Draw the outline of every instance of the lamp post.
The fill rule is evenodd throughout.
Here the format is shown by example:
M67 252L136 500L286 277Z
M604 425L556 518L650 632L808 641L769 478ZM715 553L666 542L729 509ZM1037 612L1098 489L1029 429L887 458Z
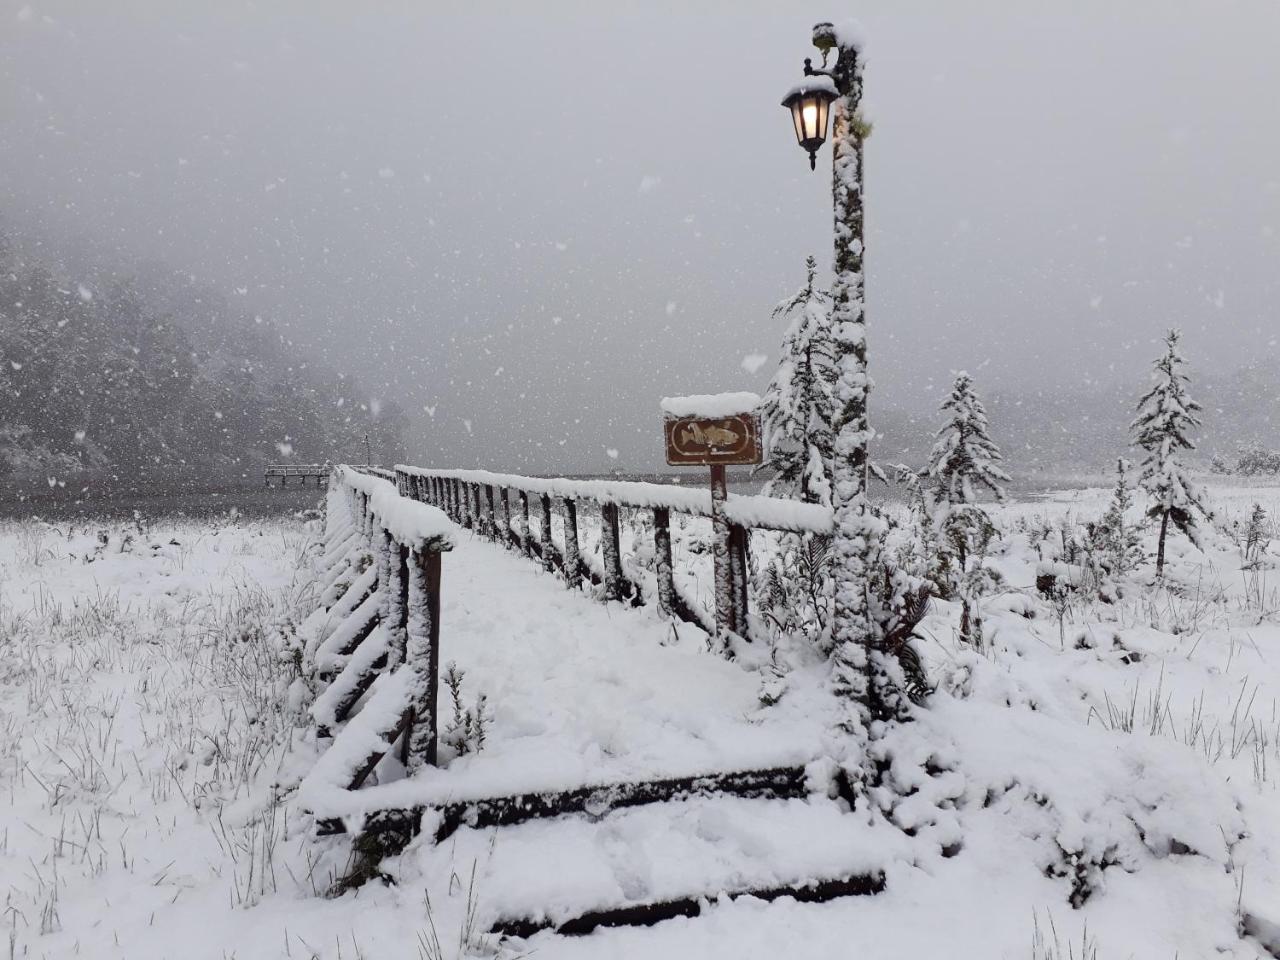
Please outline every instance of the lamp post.
M791 112L797 140L809 154L812 169L815 154L825 138L828 107L832 122L834 234L832 330L835 356L837 416L833 428L835 434L832 495L835 526L833 548L834 605L833 622L835 688L849 705L839 724L846 732L865 737L872 718L880 714L878 674L882 673L878 646L884 614L873 580L880 574L883 521L871 510L868 498L869 443L874 433L868 422L867 401L872 382L868 375L864 283L863 150L866 128L857 114L862 92L861 39L856 29L819 22L813 29L813 44L822 52L824 67L815 69L805 60L805 79L782 102ZM833 49L837 57L830 69L825 66Z

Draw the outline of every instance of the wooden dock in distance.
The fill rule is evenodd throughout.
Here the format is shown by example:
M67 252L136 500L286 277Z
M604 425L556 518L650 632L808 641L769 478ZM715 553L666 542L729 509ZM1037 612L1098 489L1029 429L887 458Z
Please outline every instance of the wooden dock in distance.
M305 486L308 479L314 479L317 487L327 484L332 465L327 464L270 464L266 466L264 474L266 487L271 487L273 479L277 479L281 487L288 485L290 479L297 478L301 485Z

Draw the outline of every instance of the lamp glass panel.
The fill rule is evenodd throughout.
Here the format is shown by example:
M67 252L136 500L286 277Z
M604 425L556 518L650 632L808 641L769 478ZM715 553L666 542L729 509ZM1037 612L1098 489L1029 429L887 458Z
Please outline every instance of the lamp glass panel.
M801 111L804 139L810 140L818 138L818 130L819 108L817 98L806 98L803 102Z

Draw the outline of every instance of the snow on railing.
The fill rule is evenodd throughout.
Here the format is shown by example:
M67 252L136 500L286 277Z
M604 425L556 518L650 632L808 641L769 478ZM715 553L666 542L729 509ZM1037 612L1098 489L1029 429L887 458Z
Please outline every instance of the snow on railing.
M306 779L303 792L319 810L335 794L358 789L383 756L399 741L401 761L412 770L436 763L441 555L454 547L457 528L439 508L402 496L378 468L338 466L333 469L333 492L346 501L348 516L340 523L332 517L327 598L316 615L324 623L332 613L338 621L326 635L317 624L308 643L311 668L322 687L310 709L320 735L335 741Z
M581 480L562 478L542 478L496 473L480 470L437 470L398 464L395 473L413 477L435 478L458 481L467 484L514 490L540 496L546 494L557 500L581 500L641 509L665 508L671 511L696 516L711 517L710 490L637 481ZM833 514L829 507L758 495L742 495L729 493L726 505L726 515L730 521L749 528L802 533L830 534L833 529Z
M696 623L718 635L747 632L749 534L753 529L829 535L833 528L832 511L826 507L762 496L728 495L724 511L729 524L728 562L722 569L733 601L716 615L728 621L711 623L709 617L681 595L675 584L669 514L711 517L711 491L647 482L530 477L479 470L431 469L397 464L395 485L402 495L439 506L460 526L475 529L542 562L546 570L561 569L570 587L577 587L585 576L603 585L602 600L643 599L641 586L624 575L621 561L620 508L651 511L658 607L663 614ZM577 509L582 502L600 508L603 570L580 551ZM560 503L564 527L563 546L558 549L552 537L550 518L554 501ZM537 541L529 531L529 498L537 498L543 520ZM676 398L694 404L704 398Z

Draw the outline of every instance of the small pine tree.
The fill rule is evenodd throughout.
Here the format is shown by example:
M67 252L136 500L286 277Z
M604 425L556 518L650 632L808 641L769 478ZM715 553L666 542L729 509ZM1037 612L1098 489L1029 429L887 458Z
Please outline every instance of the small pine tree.
M932 483L935 520L949 537L957 525L977 532L990 523L984 511L975 506L979 488L984 488L1001 503L1005 497L1003 485L1011 480L999 465L1003 457L989 434L989 425L984 406L974 390L972 380L966 372L956 374L952 391L940 408L950 419L938 432L926 474ZM970 537L966 536L957 546L960 571L964 570L968 554L967 544Z
M1129 481L1130 461L1124 458L1117 458L1117 479L1112 501L1097 526L1097 540L1115 575L1122 576L1139 565L1145 559L1141 544L1141 534L1139 528L1129 524L1127 516L1133 504L1133 491Z
M773 319L787 323L779 366L762 400L761 413L769 464L776 473L766 484L766 494L815 503L830 504L831 469L834 452L833 420L835 416L833 343L831 336L831 294L815 287L816 260L811 256L806 259L807 276L805 285L793 296L779 304L773 312Z
M1260 504L1255 503L1243 538L1242 548L1245 569L1258 569L1270 543L1268 515Z
M926 473L933 486L933 521L954 552L955 591L961 595L962 605L961 633L966 640L981 639L973 634L981 628L972 621L973 601L980 595L988 581L980 559L974 572L968 569L969 560L976 555L980 558L993 538L995 529L988 515L977 503L978 490L983 487L1001 503L1006 498L1002 484L1011 480L999 465L1003 458L997 446L990 436L987 416L969 375L963 371L957 374L950 394L940 408L950 419L938 432Z
M1212 514L1195 485L1188 478L1178 460L1178 451L1195 449L1188 433L1201 422L1197 416L1200 406L1188 394L1189 377L1182 371L1186 362L1179 352L1180 331L1170 330L1165 339L1166 350L1154 363L1154 385L1138 402L1138 415L1130 426L1134 434L1133 444L1144 451L1140 482L1152 500L1146 515L1160 522L1156 561L1156 578L1163 576L1167 533L1171 522L1198 547L1200 542L1197 514L1211 520Z

